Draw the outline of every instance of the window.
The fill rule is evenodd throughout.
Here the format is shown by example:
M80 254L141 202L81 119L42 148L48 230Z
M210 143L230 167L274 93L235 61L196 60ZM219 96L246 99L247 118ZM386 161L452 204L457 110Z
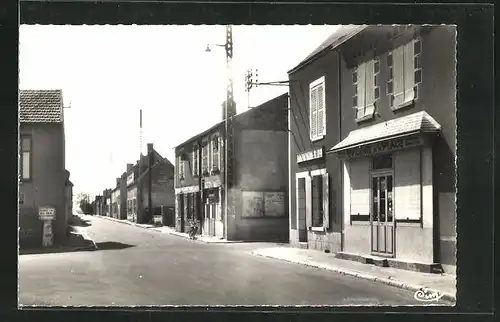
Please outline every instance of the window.
M352 78L353 84L353 106L356 110L356 119L363 119L366 117L373 116L375 108L375 101L380 97L378 81L380 67L380 63L378 59L374 59L363 63L353 70Z
M382 155L378 156L374 156L372 159L372 170L391 169L393 168L392 164L393 160L392 159L392 155Z
M202 148L202 172L204 175L207 174L208 170L209 163L208 152L209 152L208 149L209 147L208 142L204 142Z
M194 145L193 147L192 156L192 175L194 176L198 176L199 155L199 150L198 145Z
M325 136L326 132L325 97L325 86L324 76L315 81L310 84L309 110L310 128L310 140L315 141L321 139Z
M216 171L219 170L219 160L220 156L219 151L219 137L215 135L212 141L212 171Z
M31 137L23 136L25 137L21 137L20 148L21 152L20 161L20 172L21 180L30 180L31 178L31 164L32 148L31 144L32 142Z
M420 58L422 50L421 41L420 39L414 39L408 43L393 50L388 56L388 63L389 75L387 93L390 97L390 106L393 108L397 108L406 106L414 100L417 99L418 85L422 82L422 68Z
M322 227L323 221L323 204L322 199L323 201L322 176L318 175L312 177L312 187L311 191L312 209L312 227Z
M19 194L19 204L22 205L25 203L25 194L21 192Z
M182 180L185 178L184 167L184 161L181 155L178 159L179 171L178 176L179 174L179 179Z

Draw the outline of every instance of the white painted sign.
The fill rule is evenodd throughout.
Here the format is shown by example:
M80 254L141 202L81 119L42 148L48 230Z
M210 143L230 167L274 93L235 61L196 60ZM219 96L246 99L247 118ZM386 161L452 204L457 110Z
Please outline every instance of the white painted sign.
M285 216L285 192L264 192L264 207L266 216Z
M47 206L43 207L39 207L39 211L38 213L39 219L44 221L49 220L54 220L55 218L56 211L54 207L50 207Z
M52 222L49 220L45 220L43 226L43 247L48 247L53 245L53 239Z

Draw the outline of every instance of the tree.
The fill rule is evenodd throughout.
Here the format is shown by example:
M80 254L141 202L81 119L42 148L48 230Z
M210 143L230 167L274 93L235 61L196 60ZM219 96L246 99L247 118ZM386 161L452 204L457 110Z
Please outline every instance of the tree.
M81 193L77 195L77 199L81 210L84 214L93 214L93 208L94 208L91 202L90 201L90 196L87 194Z

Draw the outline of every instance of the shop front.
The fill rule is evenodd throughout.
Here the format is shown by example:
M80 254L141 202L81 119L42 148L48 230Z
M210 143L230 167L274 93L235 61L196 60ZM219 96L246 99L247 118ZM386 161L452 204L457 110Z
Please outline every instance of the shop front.
M204 190L204 199L203 201L204 211L203 230L202 228L203 235L210 236L217 236L221 235L222 230L220 225L222 221L221 220L220 188L212 188Z
M417 263L431 264L437 261L435 246L436 240L434 220L433 157L433 144L438 136L440 125L424 111L352 131L348 137L332 148L330 152L336 153L343 162L344 245L343 252L348 253L375 256Z
M175 225L177 231L182 232L189 232L190 224L193 219L200 220L200 213L198 205L198 201L200 197L199 186L189 186L189 187L176 188L175 203L175 213L176 221Z

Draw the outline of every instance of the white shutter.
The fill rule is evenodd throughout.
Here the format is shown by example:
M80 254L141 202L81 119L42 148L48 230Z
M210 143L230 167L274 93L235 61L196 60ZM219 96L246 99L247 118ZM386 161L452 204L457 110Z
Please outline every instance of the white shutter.
M213 147L212 140L211 137L207 143L207 150L208 163L207 168L208 166L208 172L211 173L212 169Z
M366 102L364 110L364 116L368 115L372 115L374 112L375 92L374 75L375 77L374 70L374 60L370 60L370 61L366 63L365 74L365 98Z
M404 45L395 49L392 54L393 58L393 86L394 104L394 108L404 103L404 94L405 90L404 81Z
M366 63L363 63L358 66L357 78L358 82L358 111L357 118L360 118L364 116L364 108L366 104Z
M324 173L322 176L323 178L322 183L323 181L323 227L328 229L329 227L329 218L330 218L329 214L330 206L329 201L330 203L329 196L329 177L328 173Z
M413 100L415 96L414 93L414 71L415 73L414 66L414 40L404 46L404 92L405 90L404 99L405 103Z
M420 181L420 149L413 149L411 150L401 151L394 154L394 217L397 219L407 219L418 220L421 216L421 205L420 200L421 196Z
M357 159L350 161L350 172L351 194L350 198L351 200L351 211L350 215L369 215L370 211L370 171L369 166L370 162L370 158L363 158L361 159Z
M312 88L310 91L310 136L311 140L312 140L316 139L317 135L317 107L318 95L317 88Z
M325 106L324 97L325 99L324 90L324 83L321 84L316 87L317 95L317 120L318 118L317 125L318 129L317 132L317 136L323 136L325 135L326 123Z
M309 176L305 178L306 202L306 229L309 229L309 227L312 227L312 183L311 176L310 178Z

